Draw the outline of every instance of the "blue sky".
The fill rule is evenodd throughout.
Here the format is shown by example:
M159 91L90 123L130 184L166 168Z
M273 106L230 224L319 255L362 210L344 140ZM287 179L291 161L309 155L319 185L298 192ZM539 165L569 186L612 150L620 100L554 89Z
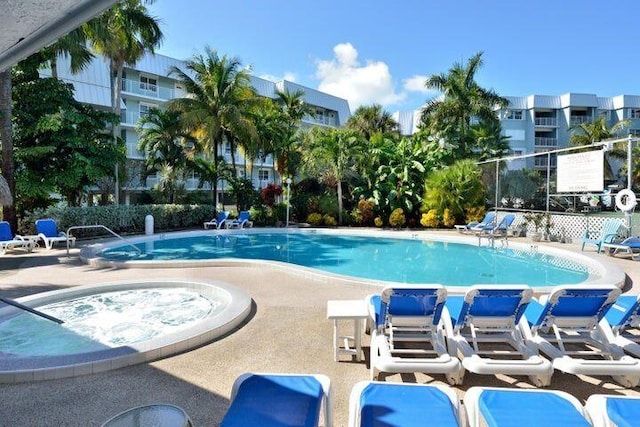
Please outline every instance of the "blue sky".
M640 93L640 2L636 0L536 0L532 1L480 0L403 0L394 2L378 0L326 0L319 2L284 0L158 0L149 9L160 19L165 39L157 53L183 59L204 51L206 44L221 54L239 58L244 65L250 65L254 75L274 80L286 79L348 99L352 112L360 105L382 104L388 112L416 109L434 95L424 89L423 82L430 75L446 72L454 62L462 62L482 50L484 63L477 76L477 81L484 87L493 89L503 96L523 96L532 94L559 95L569 92L592 93L602 96Z

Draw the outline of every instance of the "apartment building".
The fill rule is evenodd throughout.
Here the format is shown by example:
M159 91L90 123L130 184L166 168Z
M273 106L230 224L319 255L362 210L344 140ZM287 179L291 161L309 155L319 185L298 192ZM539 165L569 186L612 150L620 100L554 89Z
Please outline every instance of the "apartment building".
M609 127L620 121L628 119L632 122L627 132L636 135L640 135L640 95L621 95L613 97L600 97L593 94L567 93L559 96L533 95L520 97L506 96L509 101L509 107L496 111L501 122L503 135L508 136L513 156L545 152L568 146L571 133L569 127L586 122L591 122L604 116ZM394 118L400 123L402 134L411 134L416 132L420 116L420 109L414 111L394 113ZM534 157L510 162L509 167L513 169L528 168L546 169L548 156L536 156ZM551 166L555 167L555 157L551 157Z
M127 204L136 203L141 195L155 185L158 180L156 175L143 177L143 164L146 154L138 150L138 135L136 131L136 123L152 108L162 108L171 99L186 96L185 89L175 77L169 74L169 70L175 66L187 72L184 61L157 54L148 54L131 67L126 67L123 74L121 137L125 142L127 150L127 166L125 182L120 183L121 190L120 202ZM317 126L339 127L351 116L347 100L337 97L285 80L274 82L251 75L252 85L260 96L276 99L276 90L304 91L304 101L315 110L315 117L309 116L302 119L301 128ZM74 85L76 99L100 109L111 109L111 94L108 62L101 58L96 58L83 70L77 74L70 73L68 61L61 57L58 66L58 77ZM281 184L281 180L274 167L274 159L269 155L262 159L247 159L251 164L252 168L237 167L238 176L244 176L245 170L249 171L254 188L263 188L273 182ZM193 174L186 179L185 188L192 191L198 189L198 177ZM218 154L231 164L232 153L230 145L225 143ZM236 165L245 165L245 160L240 152L235 152ZM223 193L227 183L219 182L218 191ZM211 190L206 183L202 190Z

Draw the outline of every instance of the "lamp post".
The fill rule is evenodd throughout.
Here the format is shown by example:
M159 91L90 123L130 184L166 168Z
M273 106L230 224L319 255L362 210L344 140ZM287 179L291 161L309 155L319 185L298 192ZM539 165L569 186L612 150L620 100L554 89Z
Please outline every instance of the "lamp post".
M287 186L287 194L286 215L286 228L290 227L289 226L290 205L290 199L291 193L290 195L291 189L291 185L292 181L291 178L287 178L285 182L286 182Z

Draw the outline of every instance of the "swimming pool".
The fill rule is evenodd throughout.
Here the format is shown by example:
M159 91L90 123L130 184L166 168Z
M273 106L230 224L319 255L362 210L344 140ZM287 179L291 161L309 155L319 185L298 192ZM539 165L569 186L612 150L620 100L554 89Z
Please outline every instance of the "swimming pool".
M189 266L227 260L264 260L286 263L335 275L385 282L412 283L439 283L449 286L467 286L475 284L492 284L523 283L535 287L548 287L560 284L571 284L600 279L602 275L590 259L561 251L550 253L530 246L513 244L503 248L479 247L476 239L453 239L420 238L413 234L399 234L395 237L385 234L381 237L341 232L277 230L235 231L224 230L215 232L198 232L161 235L133 241L142 253L141 255L121 243L98 248L97 255L102 262L130 266Z

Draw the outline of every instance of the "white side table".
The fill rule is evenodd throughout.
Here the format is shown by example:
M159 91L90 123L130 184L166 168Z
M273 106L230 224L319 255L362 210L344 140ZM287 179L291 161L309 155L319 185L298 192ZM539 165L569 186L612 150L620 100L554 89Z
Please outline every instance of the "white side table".
M361 336L363 328L363 320L369 317L366 301L362 300L329 300L327 303L327 318L333 320L333 339L334 361L338 361L338 356L340 352L356 355L356 361L361 361ZM339 320L353 320L354 324L354 334L351 336L340 336L339 331ZM339 345L339 340L343 340L343 346Z

